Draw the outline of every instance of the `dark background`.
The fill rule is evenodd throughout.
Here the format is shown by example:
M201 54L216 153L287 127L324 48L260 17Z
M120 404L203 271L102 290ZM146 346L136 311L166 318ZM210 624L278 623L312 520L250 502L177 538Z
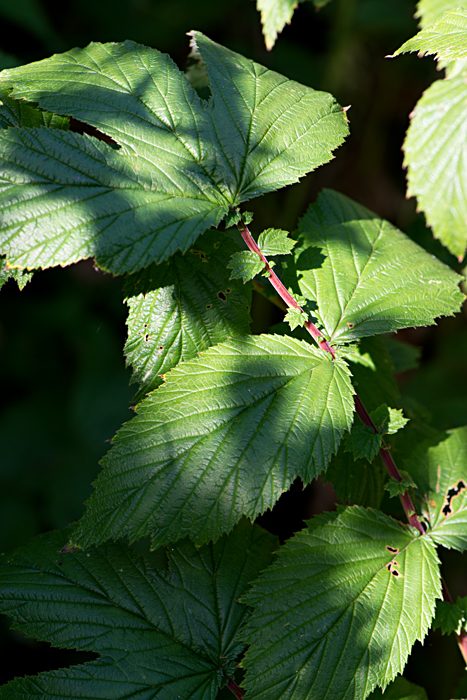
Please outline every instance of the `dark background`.
M462 266L433 238L413 200L406 200L401 148L410 113L424 89L438 76L433 60L407 56L392 60L384 58L417 31L414 0L333 0L318 13L309 1L301 4L271 53L265 50L259 17L252 0L89 0L0 0L0 68L26 63L94 41L119 41L130 38L169 53L184 70L188 52L188 30L199 29L216 41L306 85L332 92L343 105L349 105L350 136L333 161L293 186L248 204L255 213L254 231L270 226L294 230L297 219L325 185L345 193L399 226L415 240L460 272ZM52 269L37 274L21 293L12 280L2 289L0 300L0 553L21 545L37 533L64 526L80 517L108 440L132 414L128 407L137 388L129 386L131 374L123 360L126 309L122 302L121 279L96 271L88 260L66 269ZM443 430L467 424L467 331L464 313L429 328L405 331L397 336L422 348L421 368L399 376L402 391L426 405L433 425ZM431 700L467 697L467 676L454 638L431 633L423 648L417 644L404 675L425 687ZM0 630L1 681L82 661L90 656L49 648L8 630L8 620L2 619ZM317 482L305 490L297 483L263 523L284 538L300 526L302 518L334 505L332 489ZM443 550L443 571L452 595L467 595L467 574L465 557ZM260 297L254 297L252 332L261 332L282 319L277 309Z

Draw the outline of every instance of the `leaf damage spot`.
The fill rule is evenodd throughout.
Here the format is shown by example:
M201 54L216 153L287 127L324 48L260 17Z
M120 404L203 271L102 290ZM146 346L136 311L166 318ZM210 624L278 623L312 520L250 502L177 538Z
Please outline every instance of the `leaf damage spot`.
M399 565L396 560L391 560L386 566L386 568L390 574L397 578L402 576L400 572L399 572L397 568Z
M207 263L207 260L206 255L203 251L192 249L190 249L190 253L195 254L193 255L198 255L203 263Z
M463 490L467 488L466 484L463 480L459 480L457 484L448 489L442 511L445 518L452 514L452 507L451 505L453 498L457 497Z
M391 553L398 554L400 549L392 547L388 545L387 544L386 549Z
M352 322L346 322L346 326L347 325L349 329L353 329L355 324Z
M226 301L227 299L226 295L221 291L219 291L217 295L219 299L223 300L221 301Z
M161 356L162 354L163 349L164 349L162 345L161 344L158 348L158 356Z
M210 309L212 308L212 304L208 304L207 306L206 304L206 309Z

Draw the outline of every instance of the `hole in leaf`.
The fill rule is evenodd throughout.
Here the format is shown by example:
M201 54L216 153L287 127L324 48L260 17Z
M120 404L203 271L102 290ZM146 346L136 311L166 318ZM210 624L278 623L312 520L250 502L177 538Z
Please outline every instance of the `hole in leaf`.
M459 495L463 490L467 488L465 483L462 479L457 484L448 490L446 497L445 504L442 509L442 514L446 517L452 514L452 509L451 505L452 499Z
M162 355L163 347L164 346L159 346L158 351L158 355L160 356Z
M392 546L387 545L386 548L389 552L396 554L399 552L398 548L390 547Z
M208 304L207 306L206 304L206 309L210 309L212 308L212 304Z
M191 253L195 255L199 255L200 258L202 262L207 262L206 256L204 252L199 250L191 249L190 252Z
M226 295L221 291L217 293L217 295L220 300L226 301L227 299Z
M352 322L347 322L346 325L347 325L349 329L353 329L354 327L354 323Z
M227 295L229 293L232 291L230 290L232 289L228 288L225 290Z

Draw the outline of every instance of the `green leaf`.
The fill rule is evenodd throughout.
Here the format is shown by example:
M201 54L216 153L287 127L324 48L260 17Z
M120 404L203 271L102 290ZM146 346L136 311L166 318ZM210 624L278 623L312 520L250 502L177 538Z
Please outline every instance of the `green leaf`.
M276 545L276 539L260 528L243 521L229 536L198 550L186 539L168 550L169 571L153 569L147 560L122 543L110 544L86 553L78 551L60 555L58 551L66 542L70 531L54 532L37 537L2 563L0 570L1 610L14 618L14 629L58 646L99 652L99 659L85 664L15 680L0 689L0 698L81 698L106 699L138 696L165 700L180 697L196 700L215 700L219 687L225 683L223 674L232 675L242 646L236 639L240 627L250 612L236 601L248 585L272 559L271 552Z
M389 353L394 366L394 372L399 373L411 369L418 368L421 355L421 348L404 342L399 341L391 337L384 336L381 338Z
M424 688L409 682L403 677L399 676L393 681L383 693L380 689L377 689L370 694L369 700L428 700L428 697Z
M355 459L351 453L347 452L341 447L336 456L332 458L329 468L326 472L325 481L330 481L339 500L350 505L361 505L374 508L379 508L384 494L384 484L387 477L387 472L379 456L377 456L370 465L366 459Z
M403 414L402 409L393 409L384 404L370 414L370 417L380 433L385 434L394 434L406 425L409 419L404 417Z
M408 469L417 484L422 499L424 514L430 526L432 538L439 544L462 551L467 549L467 426L448 431L448 437L435 446L428 447L422 444L415 450L407 461Z
M242 600L255 608L240 637L250 645L242 662L246 670L244 685L251 700L323 699L344 700L364 699L377 684L384 688L403 669L413 644L425 637L434 613L435 599L440 597L441 587L436 549L430 538L413 535L408 528L377 511L354 507L316 517L279 550L277 560L263 572Z
M261 233L258 239L258 246L263 254L264 256L273 255L290 254L297 242L288 237L288 232L280 229L269 228Z
M0 259L0 290L6 282L11 278L15 280L20 290L22 290L28 282L32 279L33 273L20 269L10 269L6 267L6 262L4 259Z
M284 321L288 323L292 331L299 326L303 326L308 319L307 314L300 309L289 308L285 316Z
M389 332L406 327L432 324L438 316L455 314L464 298L458 287L461 277L427 253L391 224L344 196L330 190L325 190L300 221L294 236L299 242L294 252L295 270L288 264L284 274L285 283L293 287L296 272L298 279L298 293L317 304L316 317L326 336L333 342L353 341L365 336Z
M467 597L462 598L458 597L455 603L451 603L443 600L437 601L435 618L433 622L433 629L441 629L442 634L454 634L459 635L462 629L466 630L467 616Z
M420 19L420 24L422 28L428 27L440 18L447 11L459 7L461 0L419 0L415 17Z
M371 426L360 425L353 428L352 433L346 437L345 444L345 451L353 453L355 459L363 458L371 462L378 453L382 443L382 435L375 432Z
M461 261L464 256L467 243L467 166L462 156L464 144L467 137L467 124L466 115L467 87L465 75L462 73L449 79L436 81L426 90L414 109L404 144L405 157L404 164L408 169L408 186L407 195L417 197L418 208L424 212L427 222L433 228L433 235L437 238Z
M138 405L136 418L125 424L114 439L112 449L103 461L104 469L95 484L95 490L74 536L81 546L124 536L136 539L150 534L154 546L177 540L187 534L198 544L214 539L232 528L242 515L253 518L272 506L298 475L307 484L326 468L353 416L353 393L347 367L341 359L333 362L328 354L306 343L287 337L263 335L229 341L201 353L196 361L183 362L168 374L165 383Z
M9 97L8 90L0 89L0 129L12 127L42 127L59 128L67 131L69 127L69 119L52 113L42 111L23 101L14 100Z
M244 283L252 279L265 268L265 264L256 253L249 251L243 251L232 254L226 268L232 270L230 278L233 279L242 279Z
M127 323L128 335L125 347L126 362L133 367L133 381L139 382L140 388L135 398L137 402L161 383L161 376L181 361L185 361L195 357L197 353L230 337L243 336L249 333L251 320L248 312L251 300L251 285L245 286L237 281L230 281L226 261L238 247L230 237L217 231L208 231L196 242L194 248L184 255L178 253L165 263L152 266L127 278L124 289L129 311Z
M408 472L404 470L399 470L399 472L402 477L403 478L399 481L393 478L392 478L386 483L384 487L388 492L390 498L402 495L410 488L416 488L416 485L412 478Z
M257 0L257 9L261 14L261 20L265 42L267 49L272 50L278 35L282 31L286 24L289 24L299 1L304 0Z
M408 52L418 51L420 56L436 54L436 58L450 61L467 57L467 10L461 7L445 12L434 24L428 26L403 44L393 55L396 56Z
M5 217L2 248L11 263L23 267L63 265L94 255L99 266L114 273L134 272L154 262L161 262L179 250L186 252L202 232L217 225L228 213L229 207L291 183L332 158L332 150L341 144L348 131L343 110L330 95L295 83L213 42L195 31L192 40L206 66L211 94L209 101L201 100L184 75L165 54L129 41L121 44L95 44L2 72L1 85L13 88L11 97L36 102L44 110L82 120L112 139L111 145L83 135L23 129L0 132L0 152L4 161L3 190L0 201Z

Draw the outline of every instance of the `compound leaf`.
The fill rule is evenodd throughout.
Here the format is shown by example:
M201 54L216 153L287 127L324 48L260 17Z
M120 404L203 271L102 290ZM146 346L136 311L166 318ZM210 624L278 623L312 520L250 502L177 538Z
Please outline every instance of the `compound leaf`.
M323 699L344 700L364 699L376 685L384 687L403 669L413 644L426 635L434 613L435 603L441 592L439 569L435 546L429 537L416 536L406 527L377 511L353 507L316 517L280 549L276 561L262 573L242 600L255 608L240 637L250 646L242 663L246 670L244 685L251 700Z
M198 359L182 363L169 373L163 385L147 397L137 408L137 417L123 426L113 441L113 448L103 460L104 469L95 483L95 490L88 502L88 507L73 537L82 546L124 536L134 539L150 535L154 546L176 540L188 534L198 545L232 528L242 515L252 518L271 507L298 475L307 484L326 468L353 416L353 394L347 366L342 360L332 361L330 355L294 338L264 335L246 337L215 346L200 354Z
M467 133L467 125L465 105L467 100L467 86L465 74L461 73L451 78L435 81L424 93L414 109L404 144L405 157L403 162L408 168L408 195L417 197L418 207L424 212L428 224L432 227L434 236L439 239L449 250L461 260L464 256L467 243L467 165L463 156L463 150Z
M319 309L314 312L326 336L334 342L351 341L366 336L393 331L406 327L432 324L439 315L453 315L460 307L464 297L458 287L461 277L426 252L388 222L344 196L330 190L325 190L300 221L294 236L300 239L294 251L295 266L288 264L283 277L290 286L298 284L300 294L315 303ZM294 283L295 274L298 274L298 283Z
M448 431L448 437L437 445L428 448L422 445L414 451L407 463L409 471L418 487L422 501L424 513L431 529L431 536L439 544L462 551L467 549L467 426Z
M237 281L230 281L225 261L239 247L229 236L216 231L208 231L196 242L195 247L184 255L177 253L168 261L159 265L153 264L148 268L127 278L124 289L129 311L127 323L128 335L125 347L126 362L133 367L133 381L139 382L140 387L136 398L137 402L162 382L161 377L179 362L191 359L199 352L230 337L248 335L250 326L249 308L251 299L251 285L245 285Z
M164 700L180 697L196 700L215 700L219 688L234 671L237 657L243 648L236 638L240 627L249 615L248 609L236 601L248 585L272 559L271 551L277 546L275 538L260 528L243 521L227 536L198 550L186 539L167 551L169 571L153 569L147 560L122 543L109 544L85 553L78 551L61 555L57 552L67 541L69 530L52 532L35 538L26 546L17 550L0 567L1 610L14 618L14 627L27 635L50 642L54 645L98 652L101 658L85 664L15 680L0 689L1 700L54 697L60 700L85 697L106 700L136 695Z
M436 59L453 60L467 57L467 11L460 6L447 12L432 25L427 27L405 43L395 52L394 56L409 52L417 51L420 56L436 54Z
M202 101L187 80L167 55L130 41L119 44L95 44L2 72L1 85L12 90L11 97L36 102L40 107L57 114L74 117L96 128L107 137L109 144L87 136L40 129L8 129L0 134L0 152L4 161L1 201L4 218L2 249L11 264L24 267L63 265L94 255L99 266L114 273L133 272L171 256L176 250L187 251L202 232L217 225L233 205L294 182L332 157L332 150L341 144L348 131L343 110L330 95L295 83L213 42L195 31L192 39L206 67L211 93L209 102Z

